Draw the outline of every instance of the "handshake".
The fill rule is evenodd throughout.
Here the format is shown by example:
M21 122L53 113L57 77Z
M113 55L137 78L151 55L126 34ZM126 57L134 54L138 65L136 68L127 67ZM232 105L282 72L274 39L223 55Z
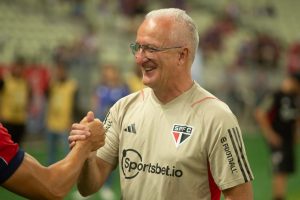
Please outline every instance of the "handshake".
M101 147L104 146L105 142L105 131L103 125L103 124L99 119L95 119L94 116L93 112L89 111L87 114L81 121L80 123L76 123L72 124L71 130L70 133L68 140L69 140L69 146L71 150L77 143L81 145L87 145L90 147L91 151L95 151Z

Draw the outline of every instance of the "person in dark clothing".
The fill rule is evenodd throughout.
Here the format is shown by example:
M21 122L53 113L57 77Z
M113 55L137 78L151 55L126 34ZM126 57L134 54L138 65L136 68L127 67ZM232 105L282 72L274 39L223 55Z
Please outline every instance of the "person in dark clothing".
M283 81L279 89L271 94L266 95L255 111L256 118L270 149L271 155L273 179L272 183L273 195L273 200L281 200L285 199L286 192L287 176L295 171L295 157L294 152L297 124L300 118L299 111L300 76L300 73L289 74Z

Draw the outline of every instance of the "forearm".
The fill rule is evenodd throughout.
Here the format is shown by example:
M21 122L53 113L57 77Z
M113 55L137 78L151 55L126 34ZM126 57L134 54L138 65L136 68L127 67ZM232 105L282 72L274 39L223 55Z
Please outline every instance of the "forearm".
M274 131L266 116L266 114L262 111L258 110L257 112L256 110L256 118L258 123L262 130L262 132L265 138L267 139L274 134Z
M104 183L103 176L103 174L101 177L101 171L98 167L97 160L96 152L92 152L91 154L90 152L90 157L86 160L80 173L77 185L79 191L83 196L87 196L92 194L98 191L103 184Z
M28 154L26 154L23 161L21 165L11 178L6 182L5 182L3 186L15 193L19 194L30 199L45 199L45 200L49 199L54 200L59 199L63 199L70 190L71 188L76 182L80 172L80 170L88 155L90 151L89 145L77 144L66 157L62 160L48 167L43 166L34 158Z
M81 169L91 150L88 144L86 144L78 142L68 155L62 160L50 166L49 166L48 170L50 174L49 179L49 187L51 187L54 193L59 194L59 196L66 196L66 194L70 191L72 187L76 182L79 176Z
M95 120L93 123L90 123L88 128L81 130L85 132L90 132L91 134L87 140L81 141L77 141L76 144L69 153L64 159L48 167L49 179L49 185L48 185L54 194L58 194L60 197L64 197L67 194L78 179L81 172L82 168L92 151L104 145L104 134L102 131L102 125L100 121Z
M94 119L93 112L89 112L85 118L81 122L81 124L73 124L71 134L71 141L81 141L82 138L75 136L82 135L83 131L86 127L85 123L90 122L88 125L90 133L95 136L99 136L91 140L92 151L94 152L87 154L88 158L84 160L84 164L81 170L78 180L78 189L83 196L87 196L98 191L112 170L112 166L101 159L96 155L96 150L100 148L104 145L105 141L105 134L103 126L99 119ZM72 137L73 134L73 139Z
M24 197L31 199L35 199L39 200L40 199L50 200L62 199L63 197L53 191L52 184L48 182L49 178L50 178L49 169L41 165L38 161L28 154L26 154L22 163L12 176L2 185L7 189Z
M266 122L262 123L261 122L260 127L261 127L263 136L268 140L274 135L275 135L275 133L271 126Z
M223 191L224 197L225 200L253 200L253 193L252 186L251 182L246 182L248 183L245 183Z

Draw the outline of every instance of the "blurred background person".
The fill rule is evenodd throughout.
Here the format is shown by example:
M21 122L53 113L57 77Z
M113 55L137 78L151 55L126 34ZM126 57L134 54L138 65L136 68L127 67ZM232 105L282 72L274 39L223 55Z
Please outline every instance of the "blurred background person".
M27 64L26 71L26 78L28 81L30 87L31 95L28 112L27 123L27 130L26 128L27 133L34 134L34 136L41 136L44 130L45 126L44 121L45 123L45 106L46 102L45 93L49 85L50 74L49 70L46 65L38 63L32 62L31 62Z
M100 119L102 122L105 118L107 113L112 105L114 105L118 100L127 95L131 93L127 85L124 81L119 70L115 65L111 64L105 64L100 68L99 75L99 80L95 87L94 91L92 95L92 110L94 111L95 117ZM106 200L111 200L115 199L116 195L115 195L112 187L113 181L115 178L115 171L110 176L105 183L104 187L95 195L91 195L94 196L99 195L101 199ZM76 190L72 196L74 200L87 199L81 196Z
M0 118L1 122L8 130L12 137L12 140L19 144L23 141L26 131L26 122L27 118L30 95L30 91L28 83L24 76L25 64L25 60L21 57L17 57L14 64L10 67L10 72L6 73L0 81L0 90L1 94L0 109Z
M129 89L127 85L123 80L120 72L118 68L112 64L104 65L100 71L100 80L95 89L92 101L93 109L96 117L103 121L105 117L111 106L115 104L118 100L125 96L126 96L130 93ZM101 198L104 200L113 200L115 197L115 195L112 188L112 184L114 179L114 172L107 180L103 188L99 193Z
M77 84L75 80L69 78L68 73L67 67L63 61L57 61L57 62L54 68L54 73L49 87L46 95L48 100L47 104L46 119L47 136L48 150L48 164L51 164L55 162L59 159L60 141L62 144L63 151L65 155L69 152L68 136L69 128L74 121L75 121L74 117L77 113Z
M137 65L135 64L133 68L129 74L126 78L126 82L128 85L130 92L136 92L144 88L145 87L142 81L142 73L141 68Z
M268 95L265 98L258 107L255 114L257 121L261 128L270 150L271 154L271 158L273 177L272 184L273 182L273 200L282 200L286 199L287 183L287 177L295 171L295 142L296 138L297 124L300 120L300 115L299 111L300 107L299 103L300 83L300 73L290 74L290 75L284 79L279 89Z
M120 72L116 66L109 64L103 66L100 73L100 80L96 87L94 92L92 101L93 109L92 109L94 112L96 117L102 121L106 118L105 117L111 106L115 104L118 100L127 95L130 93L129 89L127 85L123 80L121 76Z
M102 121L104 120L111 106L115 104L118 100L127 95L131 93L127 85L124 81L119 70L115 65L111 64L106 64L100 68L99 76L99 80L95 87L94 92L92 96L92 109L94 113L96 118L98 118ZM98 193L103 200L111 200L115 199L115 195L112 186L115 174L114 172L107 180L104 186ZM77 191L73 193L73 199L79 200L84 198Z

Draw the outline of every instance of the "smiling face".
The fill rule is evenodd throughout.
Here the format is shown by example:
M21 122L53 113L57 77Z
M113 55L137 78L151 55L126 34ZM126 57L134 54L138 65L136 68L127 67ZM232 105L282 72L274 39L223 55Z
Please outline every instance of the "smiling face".
M142 80L144 84L150 87L155 90L162 88L167 88L176 82L176 77L181 75L182 68L179 61L180 59L180 51L182 51L182 48L176 48L163 51L155 52L151 52L140 50L135 55L136 62L141 68L143 76ZM138 30L137 35L136 42L142 45L148 45L155 48L162 48L169 47L182 46L182 44L177 44L176 41L172 41L172 37L170 37L170 31L172 28L171 20L167 18L156 18L152 19L146 19L141 25Z

